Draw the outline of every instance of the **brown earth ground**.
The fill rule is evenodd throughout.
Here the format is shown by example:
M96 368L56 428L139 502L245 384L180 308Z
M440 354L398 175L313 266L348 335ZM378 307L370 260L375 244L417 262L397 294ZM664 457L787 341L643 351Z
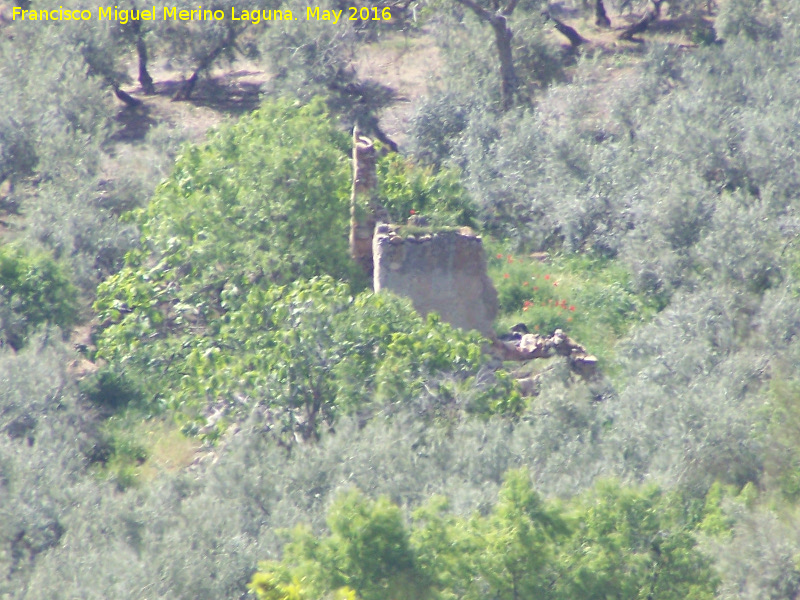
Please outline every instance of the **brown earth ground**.
M117 136L120 142L141 140L151 127L160 124L173 131L177 137L191 141L200 140L208 129L257 107L264 95L264 87L271 76L264 68L250 61L239 61L230 69L217 69L199 83L191 101L173 102L171 96L183 80L183 73L160 66L150 72L156 82L157 94L145 97L136 85L124 90L145 102L137 109L121 108L118 117L121 129ZM402 147L406 144L412 116L420 99L440 84L443 61L433 37L423 29L419 34L407 35L399 32L383 35L378 42L363 45L353 64L361 78L381 84L394 91L394 102L379 115L382 129ZM691 32L701 26L710 26L712 18L702 15L672 19L666 14L636 41L622 41L617 38L621 31L641 17L641 13L618 14L610 10L611 28L597 28L590 13L564 7L557 2L551 4L551 13L575 29L589 42L580 49L582 53L600 57L591 76L597 86L596 105L610 104L603 101L614 88L624 88L638 59L652 43L670 44L692 51ZM547 36L568 53L569 45L561 34L551 28ZM555 101L561 91L557 89L540 100L540 109L547 110L549 101Z

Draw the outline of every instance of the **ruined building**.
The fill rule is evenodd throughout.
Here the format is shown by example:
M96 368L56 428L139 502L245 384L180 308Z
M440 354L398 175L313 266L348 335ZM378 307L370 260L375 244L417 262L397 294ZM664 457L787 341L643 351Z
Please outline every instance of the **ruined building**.
M481 238L468 228L429 228L421 218L407 224L390 224L387 211L381 206L377 193L376 152L371 140L359 135L356 129L354 133L353 164L354 168L351 208L350 245L351 256L372 278L375 292L387 290L410 299L416 310L423 315L435 311L447 322L460 328L478 331L491 340L491 352L503 360L524 361L555 356L566 357L571 371L585 377L592 377L596 371L598 361L586 349L559 330L548 336L526 333L511 341L497 339L493 329L493 322L498 312L497 293L487 274L487 263Z
M476 330L488 337L494 337L492 325L498 309L496 292L487 274L485 255L481 238L468 229L441 229L388 224L388 215L377 199L376 151L371 141L354 131L353 159L354 170L351 209L350 249L352 258L373 276L374 291L388 290L410 299L417 311L424 315L435 311L446 321L460 328Z

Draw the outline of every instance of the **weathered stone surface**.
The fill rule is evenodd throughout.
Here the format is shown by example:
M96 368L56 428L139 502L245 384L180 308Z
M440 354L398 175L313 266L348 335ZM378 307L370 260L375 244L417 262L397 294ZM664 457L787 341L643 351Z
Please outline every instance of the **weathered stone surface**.
M495 340L492 346L493 351L501 360L525 361L540 358L547 358L558 355L567 358L570 369L577 374L588 378L593 376L597 371L598 359L587 352L585 348L570 338L561 330L557 328L551 336L545 336L527 333L521 335L516 339ZM523 328L528 329L521 324Z
M595 356L586 354L577 354L569 358L570 368L575 372L584 377L592 377L597 371L598 360Z
M377 175L376 170L377 156L372 140L359 134L357 127L353 133L353 183L351 199L350 214L351 219L349 240L351 257L369 274L373 272L372 239L376 226L379 222L388 220L385 209L381 206L377 199Z
M392 233L376 233L373 240L374 280L374 291L389 290L399 295L410 298L416 310L424 315L435 311L447 322L464 329L476 330L489 337L494 337L492 323L497 314L497 294L487 274L485 254L481 242L474 236L455 231L441 231L429 235L421 236L411 243Z
M536 334L526 334L521 337L518 346L518 348L526 358L541 358L549 356L550 347L547 339Z

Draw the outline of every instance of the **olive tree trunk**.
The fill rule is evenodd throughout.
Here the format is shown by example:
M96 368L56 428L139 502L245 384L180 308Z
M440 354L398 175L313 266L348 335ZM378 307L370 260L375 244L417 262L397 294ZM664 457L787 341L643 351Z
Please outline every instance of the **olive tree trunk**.
M496 2L492 2L493 11L488 10L473 0L455 0L468 8L481 20L489 24L493 28L500 66L500 73L501 79L500 88L502 103L504 110L510 109L514 103L514 99L518 86L518 81L513 60L513 52L511 42L514 35L507 22L507 17L512 14L517 4L517 0L511 0L507 6L501 10Z

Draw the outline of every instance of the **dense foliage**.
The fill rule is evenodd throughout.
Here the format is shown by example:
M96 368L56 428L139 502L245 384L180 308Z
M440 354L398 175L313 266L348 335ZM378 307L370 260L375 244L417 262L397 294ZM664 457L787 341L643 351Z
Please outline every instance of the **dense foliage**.
M544 501L533 489L528 474L517 470L508 472L497 501L488 515L476 514L469 518L454 518L447 512L447 500L439 497L415 511L411 527L405 525L400 509L384 497L372 502L355 491L339 497L331 507L327 520L330 536L318 540L307 527L295 528L282 562L263 562L250 584L261 600L282 600L331 597L372 599L393 598L486 598L511 599L523 597L552 599L589 598L713 599L718 581L706 558L697 550L691 523L685 522L673 503L655 488L624 489L614 482L602 482L594 492L573 500L570 506Z
M95 307L105 326L98 342L98 356L138 374L147 383L155 405L163 404L188 419L187 432L219 403L230 419L259 405L268 410L278 432L317 436L322 425L333 426L335 413L363 410L374 400L409 401L427 390L438 397L440 384L430 379L455 376L461 386L471 387L484 361L478 336L463 334L432 318L426 323L404 302L363 292L354 298L349 284L334 280L357 277L347 249L349 179L343 140L317 101L304 106L285 100L264 105L261 111L220 132L202 148L190 148L178 161L173 176L160 187L148 208L137 217L147 244L128 255L127 266L100 286ZM391 159L385 200L391 208L407 203L437 213L436 193L440 186L455 186L450 178L415 172ZM487 396L479 392L474 410L501 410L517 406L506 383ZM439 209L443 216L462 206L454 200Z
M51 256L43 253L31 254L17 247L9 246L0 246L0 347L6 344L17 350L24 344L29 333L36 327L46 323L60 326L66 330L77 321L77 301L76 292L63 268L54 261Z
M800 9L790 0L686 0L668 3L638 42L619 41L617 30L594 25L594 2L567 0L546 6L537 0L508 4L474 1L490 18L460 0L408 5L403 35L389 35L399 24L352 22L191 23L6 22L0 18L0 447L0 598L254 598L308 600L327 598L607 598L791 600L800 596L799 304L797 134ZM414 114L408 154L379 151L379 197L396 222L419 213L436 226L469 226L482 234L500 302L499 334L520 322L538 334L562 329L600 358L598 374L579 378L560 357L515 366L486 357L481 337L417 315L403 298L373 294L348 257L350 127L356 122L367 135L398 134L395 90L360 77L360 64L424 43L436 72L427 98L409 97ZM273 69L261 107L251 114L242 104L204 141L177 150L177 121L210 110L208 94L191 104L169 104L170 95L190 98L213 68L244 55ZM605 2L615 28L640 18L658 2ZM515 85L504 92L495 16L503 9ZM576 49L554 30L552 16L574 26L589 42ZM177 65L186 79L145 84L148 63L155 80ZM513 379L533 381L536 395L521 399ZM142 87L119 94L137 69ZM269 8L303 9L294 0Z

